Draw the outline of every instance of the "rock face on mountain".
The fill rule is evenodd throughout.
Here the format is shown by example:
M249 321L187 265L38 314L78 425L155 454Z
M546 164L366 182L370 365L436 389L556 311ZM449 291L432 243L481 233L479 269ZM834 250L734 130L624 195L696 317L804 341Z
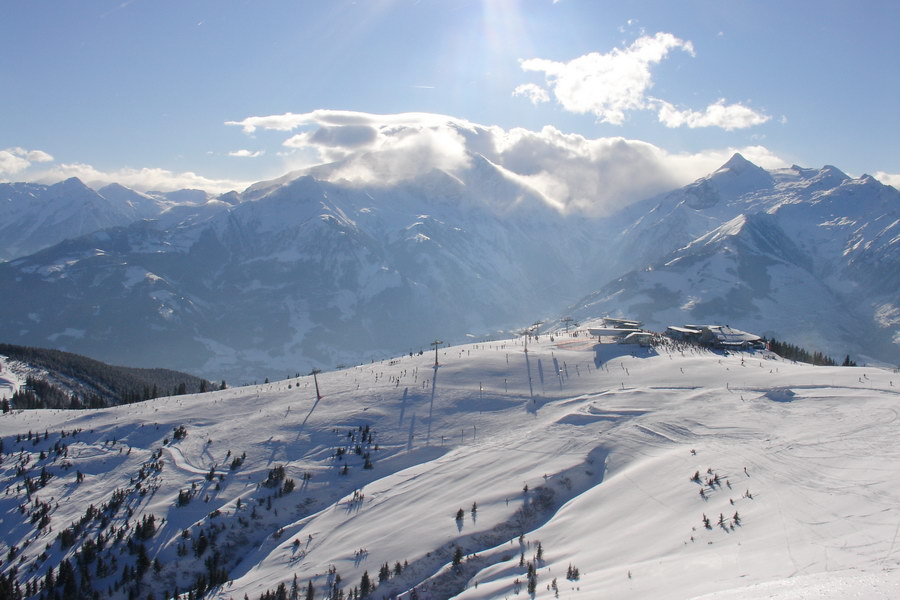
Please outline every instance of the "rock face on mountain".
M680 189L640 202L606 219L560 214L539 193L485 158L474 154L467 169L453 174L436 169L398 183L375 185L330 182L326 166L253 185L244 192L183 204L171 198L152 220L153 204L166 199L117 187L105 188L105 197L71 181L62 183L81 191L74 198L114 199L131 214L101 229L0 265L0 287L15 291L0 307L0 339L10 343L51 346L115 362L185 369L207 377L248 381L426 349L435 337L454 342L558 313L566 306L574 318L618 314L640 319L655 328L685 322L716 322L770 335L838 356L849 352L864 361L900 362L900 192L867 176L853 179L834 168L763 170L737 154L711 175Z
M829 165L818 171L796 167L766 172L735 156L719 171L686 187L629 209L620 219L633 218L618 238L620 270L631 269L570 308L576 317L612 313L639 318L654 328L687 321L729 323L762 334L772 335L839 356L849 352L866 360L900 363L900 193L866 175L854 180Z

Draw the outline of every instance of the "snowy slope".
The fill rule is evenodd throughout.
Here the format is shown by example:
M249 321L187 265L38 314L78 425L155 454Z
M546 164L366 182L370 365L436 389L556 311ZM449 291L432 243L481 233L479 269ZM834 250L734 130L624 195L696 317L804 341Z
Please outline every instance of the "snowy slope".
M0 499L4 556L11 545L23 586L57 565L100 531L111 534L102 561L117 557L116 573L91 576L94 588L123 598L135 584L141 595L186 592L211 556L228 574L205 598L253 598L284 583L313 584L318 599L338 573L346 593L367 573L377 584L380 565L402 566L370 596L434 598L529 598L522 556L537 567L536 598L552 598L554 577L561 598L844 598L851 589L870 598L894 598L900 591L897 548L898 448L895 435L900 375L876 368L825 368L787 362L765 353L723 355L669 346L640 349L560 335L529 341L527 355L519 339L456 347L428 353L318 375L319 400L312 377L79 413L48 411L16 412L0 417L4 453ZM116 489L126 490L104 519L88 520L72 546L62 549L55 536L80 518L89 504L100 507ZM135 564L137 553L119 552L130 538L161 566L115 588L124 567ZM42 467L51 477L27 502L19 466L35 481ZM148 513L156 516L156 530L144 539L135 538L135 527ZM50 526L39 532L29 516L47 501ZM278 497L277 465L296 486ZM67 445L61 456L37 457L58 442ZM27 441L27 431L49 432L47 440ZM178 496L195 486L189 503L178 507ZM457 568L451 564L457 545L466 557ZM565 579L570 564L581 572L577 582ZM209 544L198 556L195 552L202 532ZM231 470L231 461L245 452L246 460ZM373 468L362 468L367 452ZM187 435L172 437L181 425ZM718 475L719 486L704 483Z
M10 361L7 357L0 355L0 399L9 399L18 391L21 386L25 384L25 377L12 368Z

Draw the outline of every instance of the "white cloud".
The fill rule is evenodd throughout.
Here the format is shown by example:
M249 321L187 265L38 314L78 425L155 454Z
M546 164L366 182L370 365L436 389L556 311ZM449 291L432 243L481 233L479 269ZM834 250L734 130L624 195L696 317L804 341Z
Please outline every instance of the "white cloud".
M16 155L8 150L0 150L0 178L18 173L24 170L30 166L29 161Z
M54 162L54 158L49 154L40 150L28 150L18 147L0 150L0 181L14 177L19 181L25 181L49 184L73 177L77 177L90 186L97 187L115 182L140 191L171 191L188 188L202 189L212 193L222 193L235 189L244 189L250 183L232 180L207 178L192 172L175 172L159 168L124 168L107 172L99 170L88 164L72 163L44 164ZM246 151L238 151L247 153L239 156L256 156L265 152L250 153Z
M682 40L669 33L659 32L652 36L643 36L624 49L616 48L605 54L593 52L564 63L545 59L536 58L521 61L522 70L543 73L558 102L568 111L581 114L593 113L600 121L617 125L624 123L626 111L646 109L650 106L646 93L652 86L651 65L658 63L674 49L680 49L694 55L692 42Z
M223 193L227 191L247 188L248 182L208 178L192 172L176 172L159 168L124 168L107 172L99 170L90 165L78 163L63 163L31 174L27 180L42 183L52 183L72 177L76 177L92 187L97 187L115 182L139 191L173 191L181 189L201 189L213 193Z
M515 96L523 96L529 99L534 104L549 102L549 95L545 89L533 83L520 84L515 88L512 95Z
M44 151L38 150L29 150L19 147L12 147L0 151L0 178L4 178L8 176L12 176L22 172L29 168L34 163L41 163L53 161L53 157Z
M51 162L55 159L49 154L40 150L26 150L19 147L11 149L11 150L32 163L37 162L41 163L46 162Z
M882 171L876 171L873 176L882 183L886 185L890 185L900 190L900 174L893 174Z
M769 121L771 117L738 103L726 105L723 98L710 105L703 111L679 110L669 103L661 100L657 100L659 121L668 127L673 128L685 126L690 128L713 127L718 127L728 131L746 128L761 124Z
M701 111L677 108L670 102L650 96L648 92L653 86L651 67L661 62L673 50L682 50L694 57L694 45L669 33L659 32L652 36L644 35L623 48L616 48L605 54L593 52L565 62L536 58L520 61L523 71L542 72L558 103L566 110L574 113L595 115L600 122L621 125L631 111L656 110L660 122L669 127L718 127L729 131L755 126L769 121L771 117L739 103L726 105L724 100L718 100ZM512 94L528 96L534 104L547 98L546 91L533 83L519 85Z
M253 158L261 156L266 153L264 150L252 151L245 149L240 149L238 150L229 152L228 155L234 157L249 158Z
M319 178L372 186L389 185L439 169L477 186L480 179L471 159L480 155L499 167L511 178L528 185L551 205L565 211L581 211L593 214L607 213L633 202L690 182L717 169L735 152L740 152L748 159L768 169L787 165L763 146L718 149L692 154L672 154L650 143L618 137L592 138L562 132L550 125L537 132L519 128L507 130L496 126L485 126L443 115L423 113L381 115L344 111L315 111L302 115L277 115L245 119L234 124L245 127L245 123L262 123L274 130L283 130L288 121L305 130L288 137L282 144L302 156L317 156L320 162L317 166L305 166L308 172Z

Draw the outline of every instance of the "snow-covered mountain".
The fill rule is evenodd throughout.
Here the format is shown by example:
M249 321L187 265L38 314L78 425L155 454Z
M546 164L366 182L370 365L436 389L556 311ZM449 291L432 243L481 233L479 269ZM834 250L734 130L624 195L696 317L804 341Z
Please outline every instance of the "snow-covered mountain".
M622 231L615 244L620 250L616 265L625 273L570 307L575 318L599 314L626 314L656 327L665 327L687 317L691 322L728 323L840 356L848 352L866 359L900 364L900 192L869 177L851 178L829 165L820 170L792 168L766 172L736 155L723 168L691 185L633 207L617 217Z
M343 597L484 600L502 598L795 599L896 598L900 593L896 508L900 502L896 434L899 376L881 368L817 367L785 361L765 352L719 354L697 348L660 344L650 348L595 343L582 332L576 337L560 333L535 340L504 340L439 349L437 359L429 352L317 375L91 411L15 411L0 416L3 461L0 465L0 591L16 599L14 581L24 595L113 598L260 598L268 590L274 598Z
M464 173L453 175L437 169L393 186L357 186L326 182L304 175L253 186L238 204L170 224L163 218L94 233L0 267L0 285L16 286L18 293L0 312L0 338L10 340L48 340L71 351L134 364L157 364L246 381L424 348L437 337L452 340L530 321L583 294L585 281L604 280L603 239L594 223L561 215L531 190L482 157Z
M185 193L170 199L158 216L74 239L0 266L0 286L17 292L0 307L0 339L14 343L56 347L112 361L186 369L209 378L249 381L427 348L431 340L460 341L565 313L580 318L612 313L640 319L658 329L681 321L726 323L832 354L897 364L900 357L900 192L869 177L851 178L834 167L764 170L736 154L717 171L683 188L635 204L606 219L558 211L526 181L480 155L472 154L464 169L422 171L392 183L352 183L337 176L361 163L321 165L210 200ZM162 197L111 186L106 194L136 214L162 202Z
M156 218L166 211L181 207L181 212L194 210L211 199L207 193L199 190L181 190L174 192L152 192L145 194L117 184L109 184L95 191L74 177L52 185L29 183L0 183L0 262L32 254L66 240L108 228L126 225L138 220Z

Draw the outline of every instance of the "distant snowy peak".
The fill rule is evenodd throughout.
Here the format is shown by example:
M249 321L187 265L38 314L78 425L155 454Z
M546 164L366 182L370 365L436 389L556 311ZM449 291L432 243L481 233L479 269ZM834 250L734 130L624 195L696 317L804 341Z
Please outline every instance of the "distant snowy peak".
M164 220L165 226L193 219L217 210L216 206L206 206L212 196L201 190L181 190L173 192L152 192L142 193L116 183L105 185L96 191L75 177L50 185L23 183L0 184L0 261L22 257L49 247L66 239L74 238L107 228L124 226L141 219L158 219L165 213L169 213ZM226 197L220 204L223 208L235 201L235 197Z
M157 216L163 211L164 207L160 200L121 185L117 183L112 183L97 190L98 194L114 203L117 203L125 210L131 209L134 219L145 218L152 218Z
M283 189L291 189L295 195L303 187L311 191L317 186L328 188L345 199L356 193L369 196L372 202L399 203L403 198L412 199L423 205L422 211L427 211L429 206L446 207L464 212L486 210L494 214L508 216L515 215L524 220L542 220L549 211L560 212L547 199L524 178L495 163L481 154L469 152L464 167L449 170L435 167L420 170L414 167L399 173L386 173L383 179L370 176L381 168L384 157L371 153L353 157L352 162L346 159L291 172L275 179L256 183L247 188L241 195L243 201L256 201L275 194L281 195Z
M32 253L57 243L67 238L79 236L101 229L125 224L134 219L132 207L105 198L76 178L72 178L50 185L17 183L0 185L0 203L3 209L0 213L0 260L7 260Z
M194 189L182 189L167 192L157 191L149 191L146 195L166 201L172 204L192 204L196 205L205 203L210 200L213 196L204 190Z
M763 213L740 215L697 239L684 248L676 252L676 258L666 264L675 266L682 257L694 256L699 252L704 254L719 253L731 253L757 256L797 266L806 270L811 269L811 260L797 246L791 238L779 225L775 216Z
M706 181L712 185L721 196L730 197L737 197L748 193L772 188L775 181L769 172L745 159L741 154L735 153L725 164L709 176L699 181Z

